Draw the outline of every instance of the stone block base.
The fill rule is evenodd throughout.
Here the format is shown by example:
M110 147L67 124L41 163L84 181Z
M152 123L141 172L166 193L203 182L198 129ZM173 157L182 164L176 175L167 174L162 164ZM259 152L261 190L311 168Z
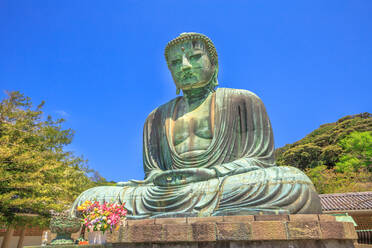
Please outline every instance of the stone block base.
M242 216L223 216L198 218L194 217L186 218L167 218L136 220L127 220L119 230L108 235L108 243L104 245L80 245L58 246L58 248L85 248L89 247L96 248L347 248L360 247L356 243L358 237L356 232L352 223L346 222L337 222L334 216L326 215L309 215L282 215Z
M324 215L303 214L301 215L285 215L229 216L208 217L200 218L196 217L147 219L143 220L127 220L118 232L109 235L108 239L113 247L147 247L151 248L160 247L191 247L195 248L208 247L228 248L232 247L241 248L245 247L260 248L278 247L295 248L319 248L333 248L354 247L357 237L353 224L348 222L337 222L334 216Z
M131 243L133 244L114 243L109 245L105 245L105 248L170 248L339 248L354 247L353 242L348 240L337 241L333 240L299 240L295 241L255 241L251 242L243 241L235 241L213 242L205 242L193 243L177 242L145 244L146 243Z

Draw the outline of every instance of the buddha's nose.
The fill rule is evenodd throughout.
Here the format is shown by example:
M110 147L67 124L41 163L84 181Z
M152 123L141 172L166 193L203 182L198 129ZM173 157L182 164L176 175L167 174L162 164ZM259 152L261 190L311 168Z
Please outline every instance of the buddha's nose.
M184 54L182 57L182 65L181 69L184 70L190 69L192 66L189 62L186 56Z

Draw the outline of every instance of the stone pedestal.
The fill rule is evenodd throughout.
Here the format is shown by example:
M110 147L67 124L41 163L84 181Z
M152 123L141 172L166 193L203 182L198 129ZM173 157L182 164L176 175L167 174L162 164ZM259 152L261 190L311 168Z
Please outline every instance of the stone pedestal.
M65 245L54 246L60 248L80 248L84 247L101 248L275 248L347 248L351 247L362 248L356 244L357 234L352 223L348 222L337 222L334 216L324 215L300 214L302 215L290 215L224 216L200 218L196 217L180 218L167 218L136 220L127 220L120 229L112 234L108 233L107 242L105 245Z
M289 215L225 216L198 218L199 217L179 218L167 218L136 220L127 220L118 232L109 235L108 240L113 247L144 248L179 247L202 248L200 247L237 248L249 247L256 248L267 248L271 247L286 248L317 248L321 247L328 248L335 248L354 247L357 237L353 224L348 222L337 222L333 216L327 215L321 215L303 214L299 215Z

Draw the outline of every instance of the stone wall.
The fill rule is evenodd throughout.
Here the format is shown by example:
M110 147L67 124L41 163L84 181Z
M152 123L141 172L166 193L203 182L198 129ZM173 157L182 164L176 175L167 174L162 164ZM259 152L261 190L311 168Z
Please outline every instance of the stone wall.
M247 247L257 248L260 247L284 247L288 248L307 247L311 248L320 247L331 248L353 247L357 237L353 224L348 222L337 222L334 216L326 215L320 215L305 214L301 215L280 215L238 216L227 216L209 217L201 218L197 217L181 218L167 218L136 220L127 220L117 233L115 232L108 237L108 241L111 242L113 247L214 247L223 248L232 247L240 248Z

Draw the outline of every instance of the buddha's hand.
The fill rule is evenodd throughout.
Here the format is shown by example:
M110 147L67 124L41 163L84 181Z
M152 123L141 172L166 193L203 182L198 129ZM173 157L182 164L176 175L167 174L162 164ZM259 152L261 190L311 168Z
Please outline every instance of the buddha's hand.
M126 182L118 182L117 181L116 186L137 186L146 185L151 183L153 183L149 181L151 180L146 179L144 180L130 180Z
M213 169L199 168L187 168L189 169L185 169L173 170L165 171L155 176L153 181L155 185L160 186L170 186L186 184L194 182L203 181L205 181L217 177L216 173Z

